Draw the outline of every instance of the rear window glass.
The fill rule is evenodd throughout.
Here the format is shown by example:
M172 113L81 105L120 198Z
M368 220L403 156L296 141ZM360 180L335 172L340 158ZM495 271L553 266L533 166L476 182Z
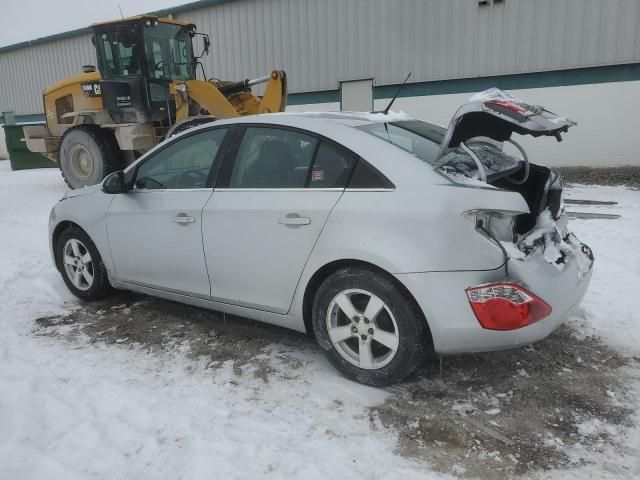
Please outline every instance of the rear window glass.
M376 123L355 127L361 130L371 134L396 146L412 154L426 162L435 165L438 152L446 130L444 128L416 120L404 121L382 123Z

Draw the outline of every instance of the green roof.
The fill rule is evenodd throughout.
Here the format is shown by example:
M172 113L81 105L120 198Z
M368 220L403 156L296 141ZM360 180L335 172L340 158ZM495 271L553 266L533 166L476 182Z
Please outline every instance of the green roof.
M92 33L92 29L88 27L81 28L39 38L2 47L0 47L0 53L6 52L59 40L80 36L86 34ZM160 17L166 17L169 15L174 15L189 11L230 2L235 0L199 0L196 1L148 13L148 15L154 15Z

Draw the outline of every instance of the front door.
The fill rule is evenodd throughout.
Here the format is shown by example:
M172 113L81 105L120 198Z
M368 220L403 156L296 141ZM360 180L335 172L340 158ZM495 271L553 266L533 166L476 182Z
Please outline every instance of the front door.
M203 234L205 255L212 286L212 296L215 300L280 313L288 313L300 275L332 209L341 196L355 159L335 146L313 135L299 130L260 126L248 126L245 131L234 158L228 158L222 175L221 182L203 211Z
M212 195L211 178L212 167L222 151L221 147L227 132L226 127L198 132L178 139L149 157L137 167L133 189L128 193L115 195L108 213L107 224L109 244L118 280L174 292L209 297L210 285L202 246L202 209Z

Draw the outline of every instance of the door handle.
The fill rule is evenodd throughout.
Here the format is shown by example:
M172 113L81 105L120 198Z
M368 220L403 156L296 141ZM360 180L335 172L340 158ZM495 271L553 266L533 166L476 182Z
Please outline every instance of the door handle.
M311 223L311 219L307 217L303 217L296 213L290 213L283 217L279 218L278 221L279 224L291 226L297 226L308 225Z
M189 216L185 213L180 213L176 215L173 220L174 222L182 225L186 225L195 222L195 218L191 216Z

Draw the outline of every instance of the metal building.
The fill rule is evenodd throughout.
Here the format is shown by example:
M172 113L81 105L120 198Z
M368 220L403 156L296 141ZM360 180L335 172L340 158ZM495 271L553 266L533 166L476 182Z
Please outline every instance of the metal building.
M287 70L289 83L291 109L368 109L385 105L409 71L413 73L394 108L444 125L457 106L476 91L496 86L570 117L580 124L561 146L540 142L533 147L541 162L569 165L640 165L640 136L636 135L640 122L634 117L640 106L640 0L400 0L204 0L157 12L195 23L200 31L210 33L213 49L204 62L207 76L235 80L260 76L275 68ZM15 111L18 120L42 119L42 91L47 84L81 72L82 65L96 63L89 29L82 29L0 48L0 111Z

